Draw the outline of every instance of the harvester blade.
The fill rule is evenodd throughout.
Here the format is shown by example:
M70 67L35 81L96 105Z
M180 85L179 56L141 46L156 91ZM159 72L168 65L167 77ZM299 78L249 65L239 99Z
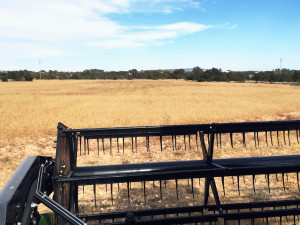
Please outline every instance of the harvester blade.
M226 195L225 190L224 177L223 175L221 178L223 189L224 197Z
M231 146L233 149L233 138L232 133L230 133L230 138Z
M269 174L267 174L267 178L268 188L269 194L270 192L270 185Z
M198 135L196 131L196 147L198 151Z
M245 134L245 132L242 133L243 137L243 146L246 147Z
M194 181L192 177L191 180L192 192L193 200L194 198Z
M146 203L146 181L143 181L143 186L144 196L144 200Z
M160 199L162 202L162 180L159 181L160 187Z
M97 144L98 156L99 154L99 138L97 138Z
M255 175L252 175L252 176L253 190L255 194Z
M119 154L119 138L117 136L116 140L117 138L117 150Z
M135 148L137 154L137 136L135 136Z
M105 148L104 137L102 137L102 146L103 154L105 154Z
M111 201L113 206L114 204L114 203L113 200L114 202L113 195L113 183L111 183Z
M286 191L284 179L284 173L282 173L282 177L283 187L284 191Z
M131 136L131 142L132 150L132 154L134 151L134 143L133 136Z
M272 131L270 131L270 137L271 145L273 146L272 133Z
M237 176L237 180L238 190L239 196L240 194L240 187L239 176Z
M124 155L125 145L125 141L123 136L123 147L122 145L123 149L123 153Z
M299 172L296 172L297 176L297 180L298 190L300 191L299 178Z
M179 197L178 194L178 181L179 180L175 179L176 190L177 202Z
M94 197L95 204L95 208L97 206L96 203L96 185L94 183L93 187Z
M128 202L130 205L130 185L128 180L127 182L127 192Z
M112 155L112 138L110 138L110 155Z

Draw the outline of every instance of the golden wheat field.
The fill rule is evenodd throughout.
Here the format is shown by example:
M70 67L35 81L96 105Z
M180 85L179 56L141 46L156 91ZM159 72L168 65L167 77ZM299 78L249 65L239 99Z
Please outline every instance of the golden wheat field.
M0 191L9 178L25 158L31 155L40 155L55 156L54 142L56 138L56 126L59 121L70 127L77 128L164 125L171 124L181 124L254 121L273 120L300 119L300 86L273 84L243 83L202 83L180 80L71 80L55 80L51 81L15 82L0 82L0 162L1 166L0 175ZM128 163L135 162L175 160L179 158L188 160L197 158L199 153L195 151L188 152L183 150L183 142L178 139L179 151L172 152L168 144L164 145L165 154L143 151L139 151L133 158L130 153L98 156L93 150L90 155L80 159L79 163L92 165L97 164ZM254 148L253 143L249 144L248 152L241 147L238 136L235 140L235 147L231 149L228 139L224 139L224 148L216 150L215 156L220 158L229 157L293 154L299 154L300 148L293 138L291 146L273 146L270 151L265 151L265 147ZM271 199L278 198L278 195L268 195L266 187L253 194L250 180L246 178L242 194L234 199ZM149 205L159 202L159 198L153 187L158 184L152 183L148 187L153 193L149 195L152 200L148 201ZM190 203L199 199L191 200L191 190L183 188L179 182L180 194ZM286 183L291 186L289 196L300 196L294 190L296 189L295 176L291 176ZM236 190L236 179L234 185L231 180L225 180L228 190ZM116 199L117 206L121 208L128 207L126 201L122 203L122 199ZM279 193L281 183L272 182L271 187ZM159 148L158 140L153 139L152 149ZM258 185L264 185L264 176L257 181ZM103 193L107 187L102 186L96 193ZM103 203L109 208L110 196ZM174 202L174 198L170 198L170 205L179 204ZM221 198L225 200L233 197L228 195ZM139 145L144 146L144 140L139 140ZM96 146L96 143L91 143L91 149ZM279 198L284 198L284 191ZM170 193L176 190L167 189ZM274 181L275 177L269 178ZM196 148L194 143L192 149Z

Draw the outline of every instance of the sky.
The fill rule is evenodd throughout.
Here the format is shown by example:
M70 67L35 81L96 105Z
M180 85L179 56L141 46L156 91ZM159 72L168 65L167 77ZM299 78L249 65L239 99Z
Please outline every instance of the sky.
M229 70L239 71L248 70L272 70L280 67L280 59L282 59L282 68L295 69L300 69L300 0L294 0L121 0L0 0L0 70L21 70L25 69L34 71L45 70L72 71L82 71L86 69L102 69L106 71L118 71L134 69L142 70L161 69L192 68L196 66L206 69L214 67Z

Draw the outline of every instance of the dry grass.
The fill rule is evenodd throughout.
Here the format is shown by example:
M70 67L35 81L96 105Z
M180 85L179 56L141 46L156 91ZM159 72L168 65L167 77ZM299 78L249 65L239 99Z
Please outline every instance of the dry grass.
M99 81L84 80L82 81L52 81L14 82L0 83L0 129L1 139L20 137L39 138L48 135L55 135L57 122L62 122L71 127L97 127L178 124L212 122L245 121L256 120L295 112L299 113L300 105L300 90L299 86L261 84L205 83L189 82L181 80L169 80L153 81L149 80Z
M59 121L72 128L104 127L150 125L180 124L268 120L289 119L300 119L300 87L287 85L237 83L205 83L189 82L181 80L163 80L153 81L149 80L115 81L110 80L102 81L81 80L83 81L45 81L0 83L0 162L1 166L0 177L0 191L4 186L10 176L27 156L34 155L43 155L54 156L55 150L53 149L56 132L56 126ZM180 159L197 159L200 153L196 149L194 140L191 152L184 151L182 142L178 141L179 147L178 151L173 152L169 142L165 142L163 155L154 149L159 149L158 139L151 142L151 153L146 153L144 140L139 140L139 146L144 146L132 157L130 147L130 141L127 142L125 155L114 153L112 157L108 154L93 155L97 151L92 151L91 156L82 157L80 163L85 164L102 164L173 160ZM250 156L292 154L299 154L299 145L273 147L267 152L265 147L254 148L250 144L247 149L241 148L241 143L238 138L234 138L237 146L232 150L227 139L224 135L223 148L215 151L217 158ZM263 177L258 182L258 192L253 195L250 179L246 179L246 183L241 191L241 196L228 195L221 199L254 199L261 198L272 199L274 191L269 196ZM192 201L190 188L185 189L183 184L179 184L182 205L199 201L199 195ZM158 188L154 190L149 183L147 188L150 200L148 206L143 205L143 201L137 201L145 207L150 207L153 202L160 204ZM296 192L295 177L291 176L287 184L291 186L291 192L289 196L299 196ZM115 200L120 207L127 207L126 198L115 196ZM280 183L273 182L273 188L284 196ZM226 180L228 191L237 189L236 185L231 185L230 180ZM110 197L108 189L108 195L103 203L109 208ZM174 186L170 183L173 189L167 189L166 198L174 192ZM104 190L97 191L98 195L105 193L105 187L96 187ZM170 197L170 205L176 205L174 198ZM91 144L91 149L96 146L95 142ZM195 191L196 195L204 188ZM113 146L117 145L114 139ZM87 200L90 206L91 200Z

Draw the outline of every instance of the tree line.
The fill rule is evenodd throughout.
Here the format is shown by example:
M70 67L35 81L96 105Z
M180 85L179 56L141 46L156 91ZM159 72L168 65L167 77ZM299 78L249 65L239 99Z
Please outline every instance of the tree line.
M214 68L205 70L199 67L195 67L191 70L180 69L170 70L151 70L139 71L135 69L127 71L107 71L95 69L85 70L81 72L62 72L54 70L36 72L24 70L14 71L4 71L0 72L0 80L5 81L11 80L18 81L31 81L34 79L44 79L48 80L53 79L119 79L179 79L192 80L200 82L207 81L230 81L243 82L251 80L256 82L260 81L267 82L300 82L300 70L294 70L284 69L280 70L278 69L271 71L263 71L259 72L255 71L223 71L220 69Z

